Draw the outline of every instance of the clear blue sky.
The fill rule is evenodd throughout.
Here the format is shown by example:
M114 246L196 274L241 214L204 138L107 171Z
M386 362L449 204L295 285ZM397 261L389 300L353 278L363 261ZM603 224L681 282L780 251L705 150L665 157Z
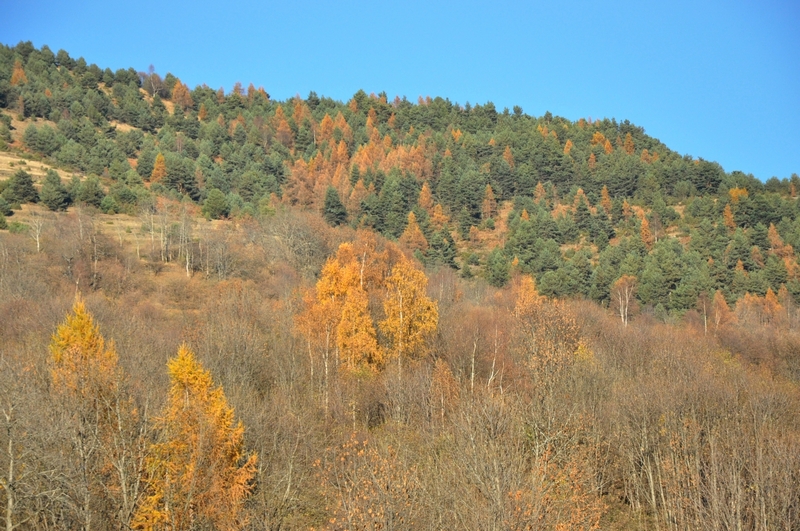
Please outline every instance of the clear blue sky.
M263 86L274 98L284 99L311 91L345 101L359 89L416 99L418 95L442 96L460 104L494 102L498 109L520 105L526 113L537 116L547 111L575 120L581 117L628 119L679 152L719 162L727 171L740 170L762 179L800 174L800 2L775 0L749 1L596 2L582 1L457 2L419 1L390 2L343 0L335 2L214 1L174 2L0 0L0 42L13 45L22 40L65 50L101 67L146 69L151 63L161 75L171 72L191 86L204 83L229 90L236 81Z

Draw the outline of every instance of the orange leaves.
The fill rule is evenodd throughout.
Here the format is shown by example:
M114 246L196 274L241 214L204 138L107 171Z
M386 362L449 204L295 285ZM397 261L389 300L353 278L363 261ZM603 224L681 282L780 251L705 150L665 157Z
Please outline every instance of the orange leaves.
M643 216L641 222L640 233L640 237L645 246L649 250L651 250L654 244L655 240L653 235L651 231L649 222L645 216Z
M282 107L278 106L275 115L272 120L272 125L275 131L276 138L281 144L290 149L293 147L294 135L289 124Z
M428 243L416 219L414 212L409 212L407 225L399 240L401 246L413 252L417 250L424 251L428 249Z
M572 141L568 139L565 144L564 149L563 151L564 155L569 155L569 154L572 149L574 145Z
M730 204L726 204L723 213L723 221L725 225L730 231L734 231L736 228L736 223L731 209Z
M51 373L55 390L86 399L97 399L112 392L116 385L118 375L116 351L112 343L107 349L105 341L87 310L82 299L77 297L71 313L57 329L50 344L51 360Z
M492 218L497 215L497 202L495 196L491 187L491 185L487 184L484 195L481 208L482 216L484 220Z
M306 295L306 309L295 318L296 330L308 340L310 354L315 350L322 353L324 363L335 346L342 369L352 373L363 373L366 369L377 370L383 364L383 355L378 343L373 319L369 311L368 292L384 286L384 280L392 263L401 255L392 244L388 244L384 250L379 251L377 239L373 233L359 230L355 242L346 242L340 245L336 255L326 262L314 293Z
M504 150L503 154L503 158L513 170L514 166L515 168L515 163L513 155L510 146L507 145Z
M623 144L623 148L625 152L629 155L631 155L635 152L635 148L631 133L627 133Z
M426 292L428 280L423 272L415 268L409 260L401 259L394 267L391 275L386 281L387 293L384 302L384 310L386 317L380 324L381 329L390 340L392 353L400 363L403 357L418 358L427 353L427 341L438 326L438 308L436 302L427 297Z
M187 86L183 84L180 80L177 80L172 91L172 100L175 104L177 106L184 110L193 106L194 104L193 100Z
M433 215L434 202L431 190L429 183L425 180L421 189L418 201L419 206L425 210L429 215Z
M611 211L613 206L608 189L606 185L604 185L601 191L601 198L600 203L603 208L608 216L611 216Z
M459 129L451 129L451 134L455 142L459 142L459 141L463 134L461 130Z
M159 152L155 159L153 170L150 176L150 183L156 183L161 182L166 176L166 168L165 159L162 153Z
M373 370L382 365L381 350L378 345L374 326L369 313L367 293L358 286L354 286L348 291L342 308L341 319L337 328L337 345L343 367L352 373L357 373L366 370Z
M729 194L732 204L737 204L742 198L746 198L750 195L747 190L748 189L735 187L729 190Z
M29 82L28 80L21 63L18 59L14 63L10 84L14 86Z
M159 421L163 436L162 442L153 444L147 464L147 496L135 513L132 528L146 530L168 528L178 530L209 526L228 530L239 529L246 524L242 509L244 501L252 489L252 481L255 475L257 458L255 454L247 455L244 448L244 428L240 422L235 422L233 409L229 405L221 387L215 386L209 372L197 361L193 352L183 344L176 357L167 362L171 384L168 402L164 415Z

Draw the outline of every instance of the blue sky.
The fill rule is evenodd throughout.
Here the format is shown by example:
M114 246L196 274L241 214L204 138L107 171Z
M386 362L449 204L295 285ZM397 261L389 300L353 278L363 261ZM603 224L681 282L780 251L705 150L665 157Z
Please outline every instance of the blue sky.
M740 170L762 179L800 174L800 4L794 1L598 2L571 0L560 2L440 2L436 1L374 2L347 0L332 2L215 1L175 2L0 0L0 42L12 45L27 39L39 48L43 43L104 67L146 69L151 63L161 75L171 72L191 86L203 83L228 90L238 81L264 87L274 98L283 99L313 91L343 101L359 90L405 96L415 102L419 95L442 96L460 104L494 102L498 109L520 105L526 113L537 116L547 111L575 120L581 117L628 119L681 153L719 162L727 171Z

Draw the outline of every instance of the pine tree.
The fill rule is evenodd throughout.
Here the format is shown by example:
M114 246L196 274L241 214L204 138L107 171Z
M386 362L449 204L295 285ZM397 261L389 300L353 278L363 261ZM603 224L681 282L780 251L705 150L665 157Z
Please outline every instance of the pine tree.
M326 222L332 226L337 226L343 224L347 221L347 211L340 199L338 192L333 186L329 186L326 191L323 212L323 216Z
M244 445L244 426L235 420L233 408L229 406L222 388L214 385L211 375L196 359L194 353L183 344L176 357L167 362L171 384L167 405L159 424L162 434L162 440L152 445L147 465L147 496L136 511L132 528L146 530L168 529L178 531L206 528L229 530L241 529L247 524L242 510L244 502L252 490L258 456L246 452Z
M62 183L58 173L51 169L47 173L41 189L40 196L41 201L52 211L66 210L71 202L71 198L67 189Z
M3 197L11 204L35 203L39 201L39 196L34 186L31 174L19 168L12 176L9 180L6 188L3 192Z

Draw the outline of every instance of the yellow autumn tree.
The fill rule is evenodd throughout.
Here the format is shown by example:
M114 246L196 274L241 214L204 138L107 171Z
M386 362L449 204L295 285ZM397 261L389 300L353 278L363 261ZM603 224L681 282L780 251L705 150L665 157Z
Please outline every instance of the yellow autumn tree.
M20 61L16 60L13 67L12 76L10 82L11 85L14 86L28 82L27 77Z
M514 159L513 154L509 145L506 145L506 146L503 153L503 158L512 169L515 167L515 163Z
M369 313L367 293L357 285L348 291L342 310L341 318L337 330L337 346L341 362L340 368L351 373L362 373L366 371L373 371L380 367L383 361L380 349L377 342L375 327Z
M634 142L630 133L627 133L624 140L623 147L624 151L629 155L633 154L635 150Z
M103 398L99 395L113 392L117 378L117 355L113 344L106 347L105 341L87 310L83 299L78 297L66 319L57 329L52 339L50 347L51 357L51 374L55 390L84 398Z
M131 487L130 479L135 473L130 466L130 454L121 449L124 445L123 437L127 426L135 420L129 403L119 398L120 373L117 362L117 354L113 343L107 345L82 298L78 297L66 319L57 329L51 340L49 364L52 381L52 392L61 411L69 436L62 451L65 475L74 513L71 518L84 529L90 529L94 522L114 517L103 510L100 500L108 500L113 514L125 526L136 497L136 489ZM121 502L116 493L124 493L126 500Z
M148 494L137 510L132 525L133 529L150 530L167 529L177 531L210 528L224 530L242 529L247 523L242 510L244 502L252 490L257 461L256 454L248 454L244 447L244 428L241 422L236 422L233 408L229 406L222 388L214 385L211 375L197 360L194 354L186 345L182 345L176 357L171 359L167 365L171 383L168 401L164 415L158 422L162 433L162 440L153 444L147 464L147 481Z
M150 183L156 183L161 182L166 176L166 166L165 159L162 153L159 152L155 160L153 169L150 176Z
M723 221L725 225L730 231L734 231L736 228L736 223L731 209L730 204L726 204L723 213Z
M648 250L651 250L654 244L655 239L651 231L649 222L646 217L643 216L641 221L640 236L642 241Z
M431 190L429 183L425 181L421 189L419 196L418 202L419 206L425 210L429 215L433 215L434 202Z
M600 203L603 208L610 218L613 205L608 189L606 185L604 185L601 191L601 198Z
M485 191L484 196L482 203L481 210L483 219L486 220L495 217L497 214L497 203L495 195L490 184L487 184Z
M415 268L411 260L401 259L394 267L391 274L386 281L387 293L384 302L385 319L380 324L380 328L390 341L391 347L391 354L397 361L400 367L404 358L416 359L422 357L427 351L427 342L438 326L438 305L426 295L428 279L423 272Z
M172 91L172 100L174 104L182 110L185 110L192 107L194 103L188 87L179 80L178 79Z
M404 247L412 251L412 252L417 250L424 251L428 249L428 243L416 219L416 216L413 211L408 213L408 223L403 233L398 241Z

